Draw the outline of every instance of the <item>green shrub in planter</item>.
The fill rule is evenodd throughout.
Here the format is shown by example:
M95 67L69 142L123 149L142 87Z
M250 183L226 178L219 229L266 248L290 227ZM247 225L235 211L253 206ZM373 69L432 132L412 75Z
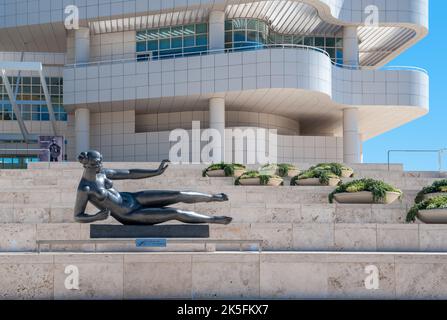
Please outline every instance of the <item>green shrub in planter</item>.
M259 172L267 174L275 174L281 177L286 177L288 176L290 172L294 172L298 173L298 170L294 165L290 164L283 163L281 164L267 164L263 166L259 169Z
M203 177L207 177L208 176L208 172L218 170L223 170L225 174L225 176L234 176L235 170L245 170L246 168L244 165L235 163L229 164L222 162L221 163L213 164L208 167L202 171L202 175Z
M311 169L307 170L296 176L291 179L291 183L289 184L293 185L291 186L298 185L298 180L309 179L314 178L318 178L321 184L326 185L329 183L330 179L337 179L340 177L328 170L318 169L320 168L314 168L316 169Z
M424 196L433 193L446 193L445 195L447 196L447 179L443 179L445 180L440 180L436 181L430 186L424 187L417 195L415 199L415 203L420 203L424 201Z
M259 181L260 185L268 185L270 181L270 180L274 179L276 180L277 179L281 180L281 185L283 184L282 179L282 178L276 175L264 174L263 174L258 171L248 171L243 174L235 180L235 185L241 185L241 180L259 178Z
M409 222L414 222L420 210L446 209L447 207L447 195L445 196L440 196L428 199L420 202L416 204L411 208L407 214L406 221Z
M353 177L354 173L353 169L342 164L338 163L321 163L308 169L311 170L318 169L331 171L333 173L339 177ZM349 176L344 176L345 171L349 173Z
M351 193L360 192L364 191L371 192L373 196L373 201L377 203L378 202L385 200L387 192L395 192L400 194L399 199L401 198L403 194L402 191L382 181L371 179L360 179L341 184L337 187L333 192L329 194L329 202L333 204L335 194L342 193Z

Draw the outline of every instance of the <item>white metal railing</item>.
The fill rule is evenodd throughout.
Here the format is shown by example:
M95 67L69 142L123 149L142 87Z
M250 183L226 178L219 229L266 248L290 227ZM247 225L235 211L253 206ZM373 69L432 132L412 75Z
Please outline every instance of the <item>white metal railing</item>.
M326 51L321 49L317 47L301 45L289 44L269 44L263 45L250 46L235 48L218 49L214 50L207 50L195 52L189 52L174 54L168 54L164 55L154 56L150 59L146 58L140 58L136 56L131 58L117 59L108 60L92 61L84 63L67 64L65 67L70 68L82 67L86 66L106 64L123 63L127 62L142 61L142 62L150 60L152 61L157 60L172 59L186 57L225 53L238 52L276 48L283 49L291 48L292 49L301 49L320 52L330 58L330 55ZM146 53L140 53L143 55Z
M388 172L390 169L390 158L392 153L417 153L421 154L425 153L426 154L428 153L437 154L438 158L437 160L438 162L438 170L439 172L443 172L443 168L444 156L446 152L447 154L447 149L440 149L438 150L388 150L387 152L387 156Z
M419 67L411 66L386 66L379 69L382 70L402 70L417 71L422 72L426 74L428 74L428 71L425 69Z
M354 70L373 70L371 67L355 65L349 65L333 62L328 52L318 47L293 44L262 44L260 45L243 47L212 50L207 50L196 52L191 52L154 56L141 58L135 54L132 58L114 59L93 61L82 63L66 64L65 68L75 68L96 65L122 63L140 61L142 62L169 59L197 56L201 56L215 54L247 51L254 50L273 49L277 48L284 49L300 49L316 51L326 55L331 61L334 66L345 69ZM398 70L419 71L428 74L428 71L422 68L410 66L387 66L379 68L379 70ZM148 53L140 53L143 55Z

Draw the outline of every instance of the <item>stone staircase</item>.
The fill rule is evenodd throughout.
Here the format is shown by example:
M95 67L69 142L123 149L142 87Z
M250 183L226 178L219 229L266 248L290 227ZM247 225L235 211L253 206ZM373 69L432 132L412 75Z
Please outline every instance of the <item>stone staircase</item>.
M89 240L89 225L74 223L73 218L73 205L82 169L78 163L35 163L27 170L0 170L0 298L235 298L447 298L447 286L441 281L447 279L447 225L405 224L405 216L417 192L423 187L442 177L439 173L423 172L404 172L401 165L377 165L364 164L354 166L357 178L367 177L384 180L403 190L405 195L401 202L390 205L353 205L329 204L327 198L333 187L302 187L285 185L280 187L254 187L234 186L233 178L201 178L202 165L171 165L163 176L140 180L113 182L119 191L135 191L149 189L193 190L214 193L223 192L228 194L230 201L223 203L181 204L177 207L210 214L233 216L234 221L228 226L210 225L210 237L214 239L260 239L264 241L263 252L236 252L240 248L229 245L218 245L215 252L196 252L197 248L168 248L169 252L152 249L142 249L121 245L98 245L96 254L91 245L59 245L51 247L51 252L36 253L36 240ZM78 265L83 285L80 290L66 290L64 268L70 264ZM364 270L367 265L376 265L380 273L380 287L376 290L366 290L363 279L368 276ZM156 168L157 163L106 163L104 167L127 168ZM312 164L295 164L304 170ZM101 223L117 224L115 220L111 218ZM98 210L90 208L92 213Z

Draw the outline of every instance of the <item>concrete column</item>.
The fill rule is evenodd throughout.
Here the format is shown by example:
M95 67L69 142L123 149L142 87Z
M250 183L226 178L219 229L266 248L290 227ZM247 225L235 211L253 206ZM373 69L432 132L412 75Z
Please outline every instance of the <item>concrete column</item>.
M209 17L209 50L219 50L225 48L225 11L211 11Z
M74 38L75 63L85 63L89 62L90 58L90 32L89 28L83 27L73 31L75 35Z
M80 154L81 152L86 151L90 149L90 110L86 108L80 108L75 110L75 128L76 150L76 156Z
M361 163L361 147L360 136L358 126L358 109L354 108L343 109L343 141L344 155L343 159L344 163L349 164Z
M213 156L213 162L215 163L219 162L224 161L225 153L225 102L224 98L211 98L209 101L209 123L210 129L215 129L220 133L221 139L221 146L220 150L214 149Z
M357 26L345 26L343 29L343 64L351 66L359 66L359 43L357 30Z

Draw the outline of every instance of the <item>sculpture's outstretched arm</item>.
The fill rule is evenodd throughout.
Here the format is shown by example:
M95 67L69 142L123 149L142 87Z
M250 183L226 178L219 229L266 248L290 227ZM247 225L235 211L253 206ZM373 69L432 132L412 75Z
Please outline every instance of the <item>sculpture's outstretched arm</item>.
M112 169L105 169L104 172L107 178L111 180L139 179L149 178L160 175L164 173L168 166L169 160L163 160L160 165L158 169L154 170L138 169L118 170Z
M74 211L74 218L76 222L83 223L89 223L97 221L106 220L111 212L107 209L102 210L94 215L91 215L84 213L88 203L88 187L85 188L85 190L78 190L76 200Z

